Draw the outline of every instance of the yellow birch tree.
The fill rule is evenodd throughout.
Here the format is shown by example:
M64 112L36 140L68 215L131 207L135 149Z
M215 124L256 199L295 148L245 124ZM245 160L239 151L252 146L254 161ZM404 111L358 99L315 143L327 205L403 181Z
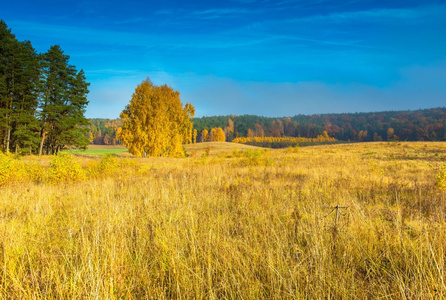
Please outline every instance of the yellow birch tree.
M179 92L174 90L166 85L158 86L154 85L150 80L146 80L137 86L130 102L122 112L120 116L123 121L123 125L118 137L132 154L139 157L144 156L158 156L180 157L184 156L184 152L182 148L182 143L190 143L192 139L192 128L193 124L191 120L195 112L194 107L188 103L183 107L179 96Z
M209 140L209 133L207 129L203 129L202 134L202 142L208 142Z
M226 138L226 136L224 130L220 127L219 127L215 129L214 137L214 141L221 142L225 142Z

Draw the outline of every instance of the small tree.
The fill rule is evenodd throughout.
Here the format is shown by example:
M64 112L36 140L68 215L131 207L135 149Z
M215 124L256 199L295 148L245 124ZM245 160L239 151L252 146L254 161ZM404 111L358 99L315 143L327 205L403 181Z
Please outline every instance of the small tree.
M387 140L389 141L393 139L395 139L394 129L392 128L388 128L387 131Z
M224 130L220 127L219 127L215 129L214 137L214 141L221 142L225 142L226 138Z
M209 133L209 141L211 142L215 141L216 128L212 128Z
M197 141L197 130L195 129L193 129L193 139L192 143L194 143L194 145Z
M381 136L377 134L379 133L375 132L373 136L373 140L376 141L382 141L383 140Z

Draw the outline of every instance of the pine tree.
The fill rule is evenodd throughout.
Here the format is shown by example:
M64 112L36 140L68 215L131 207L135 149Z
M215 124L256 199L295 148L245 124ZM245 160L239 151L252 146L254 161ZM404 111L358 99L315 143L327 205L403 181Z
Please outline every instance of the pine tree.
M37 131L35 114L37 107L37 85L39 74L39 67L36 53L29 41L19 42L7 27L4 21L0 21L0 121L0 129L4 151L9 152L11 148L15 148L17 153L19 148L27 148L30 152L36 143Z
M88 130L86 126L89 125L89 121L84 116L86 107L88 104L87 95L89 91L88 89L89 83L87 83L84 71L82 70L70 79L69 100L65 104L64 110L58 123L59 125L60 135L58 141L59 145L67 145L74 146L78 148L86 148L89 143L89 139L86 135L87 130Z
M14 49L17 42L15 37L7 27L6 23L2 19L0 22L0 129L2 141L2 147L4 151L9 152L9 146L11 135L11 121L12 105L14 77L13 78L14 70L13 66L14 62Z
M37 54L29 41L18 43L17 59L18 65L15 76L15 106L14 104L11 120L13 125L12 136L11 140L16 152L20 149L30 153L37 149L38 141L38 121L36 117L36 113L38 106L38 84L40 73Z
M89 85L86 81L85 75L83 71L77 72L74 66L68 64L69 56L64 54L61 48L57 45L51 47L48 52L43 55L41 62L43 71L41 84L42 92L39 117L40 121L40 146L39 155L42 154L45 145L47 153L56 153L63 147L67 145L73 145L77 147L86 147L88 144L88 139L85 135L86 130L81 127L89 124L84 115L88 101L86 97Z

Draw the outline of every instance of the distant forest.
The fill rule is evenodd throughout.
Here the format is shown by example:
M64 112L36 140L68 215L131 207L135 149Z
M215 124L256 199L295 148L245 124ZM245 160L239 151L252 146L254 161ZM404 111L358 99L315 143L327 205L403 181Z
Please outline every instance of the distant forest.
M329 136L342 141L389 141L393 140L406 141L446 141L446 107L411 111L391 111L385 112L303 115L297 115L293 117L275 118L251 115L202 117L193 119L197 142L208 140L207 134L213 129L217 132L225 132L225 141L231 141L237 137L296 137L315 138L327 132ZM115 136L123 122L118 119L113 120L107 119L91 119L88 134L90 143L115 145L121 143Z
M123 123L121 119L90 119L90 124L88 128L87 136L91 144L102 145L120 145L123 143L117 137L118 130L122 127Z

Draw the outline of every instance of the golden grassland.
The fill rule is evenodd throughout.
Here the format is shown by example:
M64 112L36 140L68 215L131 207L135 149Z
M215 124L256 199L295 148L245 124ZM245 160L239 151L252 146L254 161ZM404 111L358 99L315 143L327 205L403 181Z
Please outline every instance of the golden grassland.
M269 150L227 143L206 143L188 146L189 157L181 159L155 158L142 159L108 156L92 158L63 155L59 157L25 157L18 161L3 155L0 160L0 298L21 299L267 299L445 299L446 227L446 192L440 189L445 176L446 143L367 143Z

